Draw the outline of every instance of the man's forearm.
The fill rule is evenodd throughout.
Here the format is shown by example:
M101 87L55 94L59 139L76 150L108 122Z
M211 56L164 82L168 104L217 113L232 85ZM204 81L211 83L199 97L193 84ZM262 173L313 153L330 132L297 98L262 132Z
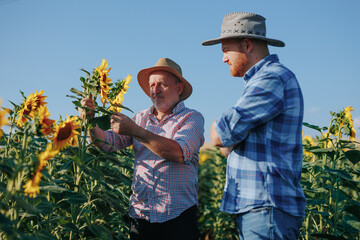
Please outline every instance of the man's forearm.
M141 127L138 127L140 128L133 132L135 132L132 137L139 141L140 142L150 150L157 155L167 160L168 160L179 163L183 163L183 154L182 150L180 146L176 141L153 133Z
M214 127L216 121L214 121L211 126L210 136L211 138L212 144L215 146L222 147L223 145L215 129L215 125Z

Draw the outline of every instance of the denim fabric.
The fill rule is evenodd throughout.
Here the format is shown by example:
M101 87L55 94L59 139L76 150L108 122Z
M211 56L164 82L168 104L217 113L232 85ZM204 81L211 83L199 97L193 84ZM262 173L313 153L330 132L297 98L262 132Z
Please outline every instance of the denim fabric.
M238 214L236 218L236 222L239 230L239 240L272 240L277 239L295 240L299 237L299 232L302 222L302 217L296 217L288 214L278 209L271 207L254 208L249 212Z

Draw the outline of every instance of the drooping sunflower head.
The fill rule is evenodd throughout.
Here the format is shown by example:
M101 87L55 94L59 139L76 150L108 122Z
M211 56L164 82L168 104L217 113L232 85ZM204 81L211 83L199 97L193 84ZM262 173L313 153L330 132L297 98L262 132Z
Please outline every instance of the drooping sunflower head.
M351 129L353 126L353 122L351 110L352 111L354 110L352 106L346 106L343 111L344 115L345 124L347 123Z
M60 150L56 148L53 148L52 144L50 143L48 143L45 151L40 153L38 158L39 162L37 169L37 171L42 171L45 166L46 166L48 161L55 157L59 152Z
M2 126L7 125L8 125L9 122L8 121L6 117L6 116L8 113L8 111L4 110L0 110L0 138L3 136L3 130L1 128ZM0 108L2 103L1 99L0 98Z
M18 113L18 117L16 121L16 124L21 127L23 126L23 125L28 119L27 117L31 118L35 116L36 102L34 98L33 97L29 97L23 102L22 107Z
M42 172L40 171L36 171L33 177L27 181L27 183L23 186L25 195L26 197L27 195L31 198L35 198L37 194L39 194L40 193L39 186L42 175Z
M38 115L39 117L39 123L42 134L47 137L51 137L51 136L53 132L53 125L55 121L50 119L50 114L46 105L44 105L39 107Z
M43 106L47 104L48 103L44 101L47 97L48 96L43 96L44 92L44 90L40 90L40 92L36 91L35 92L33 95L36 100L36 109L39 109L40 106Z
M77 146L78 144L77 135L78 137L79 133L78 129L81 128L81 124L79 119L76 115L70 118L67 114L67 118L66 120L55 125L53 137L51 138L52 142L53 140L54 148L61 150L71 145L72 146Z
M107 62L105 59L103 59L101 64L99 67L95 68L95 70L99 75L99 85L101 98L101 102L105 105L105 103L109 101L108 96L107 96L109 92L111 89L109 85L112 81L108 76L110 74L108 74L111 69L112 68L108 67Z
M40 106L44 106L47 103L43 100L47 97L41 95L45 92L42 90L38 93L36 90L34 94L32 92L29 96L23 103L21 108L18 113L18 117L16 121L16 124L21 127L22 127L25 122L27 121L27 117L31 119L35 117L38 111Z
M350 134L349 139L350 141L354 141L356 136L356 130L353 128L350 129Z
M130 87L128 86L130 83L132 79L132 75L128 75L123 81L123 85L122 90L123 91L126 93L128 88Z

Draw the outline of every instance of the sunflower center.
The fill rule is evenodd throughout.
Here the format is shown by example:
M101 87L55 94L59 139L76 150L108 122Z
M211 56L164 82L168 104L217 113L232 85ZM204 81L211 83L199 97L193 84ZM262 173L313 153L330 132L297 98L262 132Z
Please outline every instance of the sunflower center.
M66 124L65 127L61 128L58 133L57 136L57 140L60 141L65 140L69 138L72 132L72 128L70 124Z

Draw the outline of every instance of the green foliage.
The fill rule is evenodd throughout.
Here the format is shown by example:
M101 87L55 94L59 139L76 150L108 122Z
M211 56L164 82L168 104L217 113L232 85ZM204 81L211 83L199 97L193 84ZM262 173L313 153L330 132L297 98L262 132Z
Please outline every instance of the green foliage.
M307 200L306 214L301 231L301 239L360 239L360 152L356 146L358 143L348 140L344 140L344 136L353 137L352 132L352 120L346 108L339 113L332 113L332 118L328 128L320 128L316 126L310 125L313 129L317 129L322 135L310 141L308 136L304 138L304 156L303 161L302 184Z
M224 185L225 181L226 165L226 158L220 154L220 150L206 150L200 153L199 176L198 174L199 182L199 217L198 221L201 234L201 239L238 239L238 234L234 219L231 215L220 211L220 207L222 199Z
M128 206L132 174L133 154L132 149L126 149L121 152L106 153L89 144L85 144L86 138L85 129L79 137L79 146L66 148L50 160L42 172L43 176L40 185L40 193L34 198L30 198L24 195L23 186L26 181L32 177L38 163L38 155L45 150L48 141L45 137L34 133L34 122L25 122L24 128L13 130L2 138L0 149L0 239L128 239L129 234L128 219Z

